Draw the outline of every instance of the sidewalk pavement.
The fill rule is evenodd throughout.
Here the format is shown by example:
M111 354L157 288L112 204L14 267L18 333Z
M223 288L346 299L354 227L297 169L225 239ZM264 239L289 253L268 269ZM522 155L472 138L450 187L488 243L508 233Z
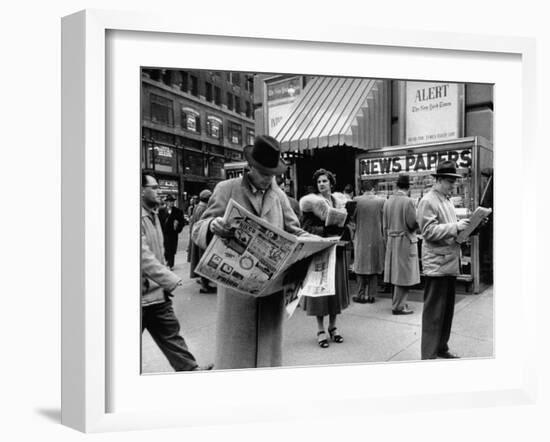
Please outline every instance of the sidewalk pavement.
M415 314L400 316L391 315L391 294L382 292L374 304L357 304L352 301L349 307L338 316L337 325L344 339L342 344L330 342L329 348L323 349L316 344L316 319L308 316L299 307L284 325L283 366L297 366L398 361L412 361L420 359L421 318L422 314L422 293L417 291L410 294L408 304ZM189 279L189 265L187 261L186 246L182 243L176 256L174 271L184 279L183 285L174 292L174 309L181 325L181 333L201 366L214 361L216 316L216 294L199 294L200 285L193 279ZM449 343L450 350L464 358L493 357L493 290L491 286L479 295L457 294L451 337ZM173 371L167 361L147 332L143 332L142 345L143 373L156 373ZM351 281L350 295L355 294L356 283Z

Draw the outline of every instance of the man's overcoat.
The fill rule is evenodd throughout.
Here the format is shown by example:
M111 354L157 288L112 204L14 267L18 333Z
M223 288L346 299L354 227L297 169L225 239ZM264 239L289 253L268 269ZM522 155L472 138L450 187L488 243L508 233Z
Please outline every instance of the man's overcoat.
M280 366L282 362L282 324L284 316L284 300L282 291L259 299L218 285L218 295L215 369L223 369ZM200 219L194 224L192 234L193 241L200 247L205 249L212 236L209 227L214 218L223 216L231 198L251 212L274 226L296 235L300 235L306 232L299 227L299 222L285 194L273 181L272 186L264 192L254 189L245 173L245 176L220 182L214 189L207 208Z
M418 248L418 241L416 233L418 226L416 219L416 212L413 200L406 195L404 191L398 190L389 198L385 205L383 215L384 236L387 240L385 260L384 279L385 282L400 286L410 286L418 284L420 280Z
M385 246L383 236L382 225L383 209L385 200L373 194L368 194L354 198L357 203L355 214L354 256L354 272L358 274L370 275L375 274L381 274L384 269Z

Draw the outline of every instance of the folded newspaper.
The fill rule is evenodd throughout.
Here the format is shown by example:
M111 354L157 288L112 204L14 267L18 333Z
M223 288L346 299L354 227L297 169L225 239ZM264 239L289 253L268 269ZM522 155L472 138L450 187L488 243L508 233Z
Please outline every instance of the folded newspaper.
M465 242L472 233L479 225L482 221L492 213L492 209L479 206L475 210L472 214L469 219L469 223L468 227L459 233L456 240L459 244Z
M214 236L204 253L195 270L196 273L228 288L257 297L264 296L284 289L286 297L294 298L308 272L309 264L305 259L338 243L338 238L324 238L308 235L296 236L274 226L253 214L231 199L224 215L224 221L234 227L234 236L228 239Z

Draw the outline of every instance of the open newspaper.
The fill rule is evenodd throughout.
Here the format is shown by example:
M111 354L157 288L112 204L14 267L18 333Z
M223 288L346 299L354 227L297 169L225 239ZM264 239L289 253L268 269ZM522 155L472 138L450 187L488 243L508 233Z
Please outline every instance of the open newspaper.
M290 288L285 291L285 301L287 317L291 317L303 296L315 297L335 295L336 244L314 255L309 262L306 274L301 284L294 291Z
M295 290L300 288L308 270L309 264L305 259L337 243L339 238L324 238L306 235L298 237L276 227L256 216L231 199L224 215L224 221L234 227L234 236L229 238L214 237L205 251L195 270L196 273L228 288L257 297L266 295L285 289L285 296L295 298Z
M461 243L465 242L472 233L479 225L483 220L491 214L492 209L479 206L475 210L470 217L469 220L470 221L468 227L459 233L457 237L456 242Z

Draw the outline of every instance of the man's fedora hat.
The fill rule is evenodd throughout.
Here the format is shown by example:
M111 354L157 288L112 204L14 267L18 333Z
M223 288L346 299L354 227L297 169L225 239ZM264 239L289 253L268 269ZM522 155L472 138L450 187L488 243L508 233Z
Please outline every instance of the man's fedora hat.
M254 144L245 146L243 151L245 159L246 159L250 166L254 167L263 173L276 175L284 173L288 167L286 163L282 160L280 147L278 142L272 137L264 135L260 135L255 138Z
M410 186L410 179L408 174L402 174L404 173L400 174L399 175L396 182L397 187L402 188L409 188Z
M176 201L176 199L171 195L169 195L165 197L164 200L165 201Z
M462 178L463 175L457 174L456 163L452 161L441 161L437 166L436 171L432 176L437 177L445 177Z

